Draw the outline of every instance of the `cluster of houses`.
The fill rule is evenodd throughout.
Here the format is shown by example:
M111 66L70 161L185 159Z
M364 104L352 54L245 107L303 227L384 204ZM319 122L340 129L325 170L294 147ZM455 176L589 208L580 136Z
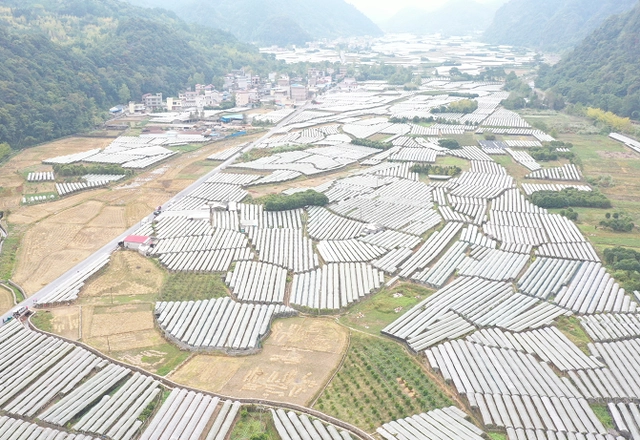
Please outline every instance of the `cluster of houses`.
M119 106L111 109L112 113L119 113L126 111L131 114L158 111L179 112L192 110L199 111L224 107L236 107L251 108L266 104L284 107L297 105L307 101L333 83L334 69L328 69L324 71L316 69L309 69L306 80L299 77L291 78L287 75L272 73L264 77L240 70L233 71L225 76L222 90L217 90L213 84L205 85L199 84L182 92L176 97L163 97L162 93L148 93L142 96L141 102L130 102L127 107Z

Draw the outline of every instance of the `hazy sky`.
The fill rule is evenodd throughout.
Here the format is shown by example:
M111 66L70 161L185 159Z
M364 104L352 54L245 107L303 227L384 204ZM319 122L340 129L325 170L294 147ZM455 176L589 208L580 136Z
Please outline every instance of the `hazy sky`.
M352 4L376 22L384 21L400 10L406 7L416 7L427 10L434 10L448 2L446 0L345 0ZM478 0L483 3L491 0Z

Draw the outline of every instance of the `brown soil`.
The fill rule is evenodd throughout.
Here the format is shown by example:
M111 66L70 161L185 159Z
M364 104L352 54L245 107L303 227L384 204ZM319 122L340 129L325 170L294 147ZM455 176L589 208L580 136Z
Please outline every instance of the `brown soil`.
M79 306L69 306L67 307L63 307L51 309L53 333L54 333L71 340L79 340L79 329L81 309Z
M106 147L114 139L104 138L67 138L47 144L23 150L22 152L14 157L6 164L0 168L0 180L5 191L0 197L0 208L5 210L10 209L14 210L19 207L20 201L23 194L24 185L28 185L20 173L26 172L47 171L52 171L52 166L42 165L41 160L49 158L77 153L93 149Z
M211 144L193 152L179 155L168 164L143 172L132 179L112 188L83 192L49 203L33 206L18 206L24 187L24 179L17 172L40 170L42 158L68 154L106 146L113 139L96 139L72 138L24 151L0 169L0 178L6 190L0 197L0 206L11 206L8 222L26 229L19 251L13 279L22 286L30 296L103 246L127 228L132 226L200 176L214 167L204 160L213 153L253 139L250 137ZM186 168L192 173L184 174ZM193 163L199 164L194 170Z
M102 306L82 305L82 338L84 342L102 351L122 351L137 348L157 345L157 341L162 339L155 329L150 304L126 304L124 305Z
M11 309L14 305L12 293L3 287L0 286L0 313L3 313Z
M113 254L109 264L104 272L89 282L82 290L81 297L85 303L95 298L109 301L111 296L130 296L153 295L158 294L164 279L164 272L152 261L135 252L129 251L118 251Z
M179 369L171 375L171 380L182 384L228 395L249 398L262 398L306 405L324 385L340 362L348 343L348 331L331 320L308 318L294 318L276 321L273 325L272 333L264 345L263 352L253 356L231 358L226 356L196 355Z

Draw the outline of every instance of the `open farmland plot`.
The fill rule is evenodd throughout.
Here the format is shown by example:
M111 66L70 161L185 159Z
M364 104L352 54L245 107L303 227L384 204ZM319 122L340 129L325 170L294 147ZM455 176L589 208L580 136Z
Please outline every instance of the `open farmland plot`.
M401 314L410 309L425 298L431 295L433 291L414 283L397 283L390 287L385 287L381 291L357 304L352 307L340 318L340 322L353 329L375 335L379 335L382 329L397 319Z
M237 397L260 398L296 403L303 405L308 404L323 387L339 364L348 344L348 331L330 320L307 318L291 318L275 322L270 336L264 343L262 351L255 355L236 358L196 354L170 376L171 380L181 384Z
M220 298L215 300L180 302L160 302L156 304L155 313L158 323L172 341L176 341L181 345L186 345L189 349L204 350L224 350L237 353L244 352L249 353L257 349L260 339L268 333L271 321L275 318L295 315L295 311L285 306L245 304L237 303L228 298Z
M121 187L85 192L39 206L14 206L8 217L9 223L26 230L18 251L16 266L12 279L22 286L28 294L33 293L69 269L123 231L136 223L188 184L190 180L176 178L182 170L211 153L213 146L207 146L200 152L179 156L173 160L171 168L163 167L139 174L134 180ZM23 151L12 160L16 160L16 166L34 163L33 150L40 151L41 156L48 154L44 146ZM72 150L58 150L64 147L65 142L59 141L49 145L54 152ZM74 139L68 139L66 143L73 144L74 151L80 148ZM98 140L84 139L85 144L92 144ZM224 148L226 141L215 145L216 148ZM124 219L120 216L124 210ZM57 234L50 234L53 229Z
M437 385L428 378L419 364L400 347L392 342L352 332L350 349L342 367L329 385L319 397L314 407L343 420L347 420L367 430L371 430L380 425L380 420L391 420L440 407L450 405L450 400Z
M439 113L451 123L426 126L389 121L391 115L428 117L430 109L456 101L459 97L401 92L329 92L264 141L230 172L217 174L137 232L156 240L145 266L132 259L94 268L54 293L53 303L74 301L81 288L93 294L80 295L78 314L68 313L68 328L61 313L41 322L61 333L77 330L82 340L120 360L170 376L174 382L242 398L270 399L308 405L391 440L481 438L486 431L506 440L618 440L636 435L640 392L638 296L626 291L605 268L584 230L568 219L534 205L527 196L539 188L560 190L591 176L576 165L543 168L523 149L553 140L498 104L506 97L497 84L433 81L433 89L478 94L479 109L470 115ZM116 388L101 390L97 400L68 419L69 393L48 402L45 417L60 417L59 423L99 435L114 429L116 405L130 388L137 403L154 394L162 417L130 428L148 428L143 438L187 438L194 426L214 431L208 440L222 440L228 433L240 404L218 402L195 391L174 390L162 405L156 380L105 364L79 384L83 392L120 373ZM335 440L352 436L297 411L275 409L271 421L278 438ZM78 247L87 246L89 233L76 231L76 225L88 223L97 229L126 220L126 211L111 209L99 220L95 214L113 206L97 201L59 228L65 239L78 236ZM267 213L262 196L285 189L287 196L310 188L327 196L327 205ZM421 178L413 164L458 165L462 171L454 176ZM437 145L440 138L454 138L466 145L477 143L475 132L500 134L499 142L450 150ZM387 150L350 145L351 136L391 143ZM336 315L335 320L294 317L295 310ZM133 276L100 281L112 265ZM234 156L240 150L231 150L210 157L215 161ZM243 202L250 186L260 184L253 200ZM284 186L273 184L296 178Z

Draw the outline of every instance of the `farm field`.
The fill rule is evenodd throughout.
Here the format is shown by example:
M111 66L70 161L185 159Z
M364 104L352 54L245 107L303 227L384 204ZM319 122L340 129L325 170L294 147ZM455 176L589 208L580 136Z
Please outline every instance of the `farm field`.
M209 283L202 284L203 279L197 275L169 275L154 262L141 256L137 252L121 251L113 254L110 263L90 280L83 289L76 305L55 308L38 312L35 324L43 329L73 340L80 340L112 357L160 374L167 374L188 357L188 353L180 351L177 347L167 342L156 328L153 319L153 308L160 291L170 298L172 294L181 295L204 295L200 289L206 289ZM174 276L180 278L183 288L177 289ZM196 281L190 281L191 276L195 277ZM203 277L210 282L208 276Z
M259 436L263 440L279 440L280 438L275 427L271 413L266 409L262 410L254 406L249 406L240 411L240 417L237 421L230 435L230 440L252 440Z
M23 150L0 168L0 179L4 190L0 195L0 210L14 210L18 209L25 185L29 185L24 178L25 173L47 170L51 168L41 164L43 158L77 153L93 149L104 148L112 142L113 138L68 137L57 141Z
M14 303L12 294L6 289L4 287L0 287L0 313L4 312L11 309L13 307Z
M533 114L524 114L525 119L533 123L541 123L545 126L558 132L558 140L572 143L586 179L612 178L612 186L598 188L612 201L613 208L608 210L585 208L573 208L579 215L578 226L600 253L608 247L623 246L640 250L640 238L637 233L618 233L598 227L600 221L604 219L606 212L623 212L635 221L636 225L640 224L640 156L624 145L598 133L598 129L587 119L556 112L537 112ZM510 167L505 164L510 173Z
M638 295L615 280L621 273L608 271L589 238L604 243L635 235L594 235L601 210L584 210L578 226L559 212L534 206L531 195L542 187L554 192L579 183L577 198L597 185L566 160L547 162L529 150L557 138L574 142L578 163L596 173L598 160L634 160L586 121L563 115L550 130L552 113L529 114L532 124L499 104L509 95L498 83L428 80L418 88L446 92L446 96L366 92L359 94L331 91L309 107L302 108L258 144L251 161L232 165L136 230L135 235L155 237L143 256L131 251L119 251L78 272L77 277L40 299L39 307L52 306L35 317L36 324L68 339L79 339L115 359L164 375L180 387L218 393L234 399L256 398L310 407L363 429L389 440L413 437L396 431L415 422L427 431L447 417L452 439L566 438L608 440L607 429L613 426L619 433L637 410L640 367L624 360L640 358ZM90 252L94 231L112 234L157 202L141 198L165 196L215 165L209 158L225 160L240 150L234 147L209 157L185 144L173 167L166 165L90 195L77 194L77 201L50 212L25 208L9 216L25 235L33 261L24 262L19 251L16 272L26 284L46 273L40 241L61 251L57 258L71 258L70 252ZM226 425L231 438L258 440L274 437L311 438L307 418L278 410L271 425L259 408L249 408L235 402ZM478 91L478 111L448 115L450 123L424 127L411 123L445 102L456 103L458 89ZM618 163L619 181L606 188L617 208L634 209L636 201L621 191L626 181L632 187L635 175L624 175L625 162ZM175 391L170 404L184 410L215 411L196 391ZM457 165L464 171L449 179L427 179L412 170L413 164ZM305 194L272 198L259 205L266 194L314 188ZM149 429L149 439L181 436L160 427ZM437 144L438 139L457 139L464 147L452 151ZM386 149L352 139L386 139L393 145Z
M175 273L169 273L161 289L157 299L159 301L196 301L223 297L229 296L229 292L223 281L223 275L219 274L197 274Z
M381 330L419 302L431 295L434 291L418 285L409 283L394 284L393 288L385 288L358 304L348 310L339 320L345 326L374 335L379 335Z
M17 204L21 196L20 187L23 183L22 177L15 173L37 170L39 159L45 156L68 154L104 145L97 139L71 138L50 144L51 150L46 146L26 150L22 152L1 169L4 174L12 170L16 177L11 195L0 200L10 211L8 218L9 226L14 229L16 234L23 234L12 275L12 279L23 287L28 294L32 294L84 259L120 233L137 222L197 178L212 169L213 165L203 161L209 154L241 142L234 140L211 144L193 152L180 155L173 159L170 166L164 165L138 175L129 181L110 189L102 189L80 193L49 203L24 207ZM112 139L102 139L103 143L109 143ZM57 234L50 234L53 229Z
M427 376L423 367L398 344L392 341L352 331L349 350L343 366L314 404L314 408L338 418L354 424L368 431L374 431L380 420L394 420L438 408L449 406L453 403L443 390Z
M223 394L249 398L262 398L278 401L284 401L303 405L308 404L322 388L338 366L347 347L348 331L329 319L315 318L293 318L274 321L270 335L264 343L263 350L257 355L238 357L203 355L197 354L168 377L172 380L180 384Z

